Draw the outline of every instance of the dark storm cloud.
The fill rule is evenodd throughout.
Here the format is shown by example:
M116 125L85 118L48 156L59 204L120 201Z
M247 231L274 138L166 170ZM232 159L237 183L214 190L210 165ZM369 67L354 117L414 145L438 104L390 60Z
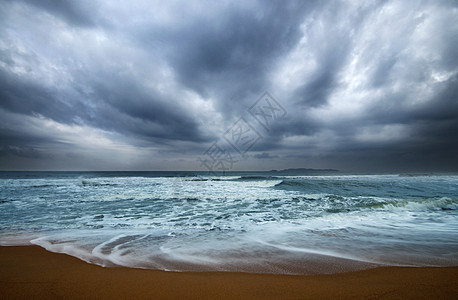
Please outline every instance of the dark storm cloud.
M297 104L309 107L319 106L327 103L329 95L331 94L338 84L338 75L346 60L350 41L349 37L349 33L333 33L324 43L320 43L317 47L320 53L317 56L317 62L320 66L301 87L296 90L295 95L297 99Z
M438 170L456 170L458 145L454 137L458 127L458 41L458 5L452 1L401 2L387 1L374 2L254 1L226 2L198 1L168 2L40 1L23 0L0 2L0 152L4 166L25 168L35 158L36 168L44 168L53 156L56 168L90 167L98 160L97 168L111 167L108 159L116 155L119 168L196 169L195 159L241 116L247 116L247 110L265 90L269 91L287 111L287 115L271 123L268 129L259 128L263 136L240 168L260 168L317 167L361 170L420 169L419 165Z
M0 71L0 99L1 97L0 107L11 112L28 115L39 114L60 122L72 122L76 112L79 116L84 114L84 109L79 102L73 102L67 105L64 101L65 95L59 95L59 91L53 88L43 86L38 82L27 80L13 74L9 74Z
M153 91L149 91L129 78L120 78L110 74L106 74L103 81L99 81L93 80L92 85L93 91L89 97L97 99L94 115L85 121L94 126L114 130L127 134L134 134L140 137L147 138L155 138L173 140L191 141L200 142L210 140L199 132L197 123L184 112L185 108L174 105Z
M15 145L23 147L23 146L39 144L45 143L49 143L53 142L52 137L42 136L32 134L25 132L20 132L22 131L4 127L0 129L0 146L7 146L11 143ZM4 113L0 109L0 113Z
M266 152L262 152L261 154L255 154L254 157L258 159L273 159L278 158L278 155L272 155Z
M77 26L92 26L95 24L91 18L91 11L83 5L82 6L82 2L77 1L65 0L53 1L55 0L23 0L21 1L29 5L32 5L48 13L52 14L61 18L67 22L73 24Z
M13 156L31 158L42 158L43 154L31 147L27 147L7 146L3 146L1 147L0 148L0 157L5 156Z
M243 105L253 101L253 97L258 97L259 92L268 88L267 74L269 70L279 57L283 56L292 47L297 43L301 36L299 25L307 14L312 10L314 2L295 1L287 2L273 1L268 6L257 2L254 8L243 10L243 7L229 6L215 18L205 18L185 19L179 27L162 34L161 41L165 44L166 56L177 75L180 82L205 97L214 97L221 109L227 113L239 113Z
M117 131L128 135L133 134L140 138L158 139L204 141L209 139L199 133L196 122L184 113L181 107L175 107L157 95L153 95L128 78L124 79L108 75L104 76L105 82L88 82L93 91L89 96L81 93L76 96L72 96L70 91L60 91L53 88L41 86L35 82L24 81L19 78L0 73L0 96L2 100L0 107L11 112L28 115L39 114L54 121L67 124L84 123L100 128ZM94 100L89 104L80 99L90 98Z

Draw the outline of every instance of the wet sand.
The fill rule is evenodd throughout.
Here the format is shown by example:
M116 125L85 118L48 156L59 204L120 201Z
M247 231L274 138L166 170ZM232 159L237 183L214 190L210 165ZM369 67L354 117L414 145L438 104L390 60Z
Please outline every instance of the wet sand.
M0 299L130 299L432 299L458 299L458 267L435 268L382 267L361 271L328 275L311 275L303 276L210 272L186 272L182 273L124 268L104 268L89 264L70 256L48 252L38 246L25 246L21 247L0 247Z

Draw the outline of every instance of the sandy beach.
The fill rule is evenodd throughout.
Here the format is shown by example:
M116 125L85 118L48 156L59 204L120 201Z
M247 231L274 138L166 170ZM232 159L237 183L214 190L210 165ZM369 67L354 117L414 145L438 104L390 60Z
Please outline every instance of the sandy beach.
M0 299L86 299L90 298L107 299L129 298L134 299L305 299L426 299L434 298L443 299L455 299L458 294L458 267L432 268L385 267L355 272L327 275L299 276L234 273L213 273L209 272L183 273L124 268L105 268L89 264L68 255L51 253L37 246L23 246L19 247L0 247Z

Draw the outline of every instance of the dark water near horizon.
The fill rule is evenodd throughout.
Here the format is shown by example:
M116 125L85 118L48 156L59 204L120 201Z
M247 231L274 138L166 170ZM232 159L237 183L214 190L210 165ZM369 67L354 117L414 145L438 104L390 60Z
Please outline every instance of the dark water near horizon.
M279 172L230 172L223 176L209 176L204 172L0 172L0 245L37 244L51 251L66 253L92 263L107 266L122 266L180 271L199 270L300 274L311 273L331 273L382 265L435 266L458 265L458 175L412 176L386 175L295 175Z

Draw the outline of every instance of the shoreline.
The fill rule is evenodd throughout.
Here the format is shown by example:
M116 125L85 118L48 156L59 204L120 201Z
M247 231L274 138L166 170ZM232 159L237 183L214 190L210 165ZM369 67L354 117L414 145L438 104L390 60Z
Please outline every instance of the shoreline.
M174 272L118 267L106 268L90 264L68 255L49 252L39 246L0 246L0 298L8 299L41 298L53 299L62 298L78 299L87 298L117 299L121 298L188 299L296 299L336 298L343 299L367 298L388 299L399 298L408 299L429 298L454 299L458 293L458 267L381 267L360 271L322 275L285 275L213 272Z

